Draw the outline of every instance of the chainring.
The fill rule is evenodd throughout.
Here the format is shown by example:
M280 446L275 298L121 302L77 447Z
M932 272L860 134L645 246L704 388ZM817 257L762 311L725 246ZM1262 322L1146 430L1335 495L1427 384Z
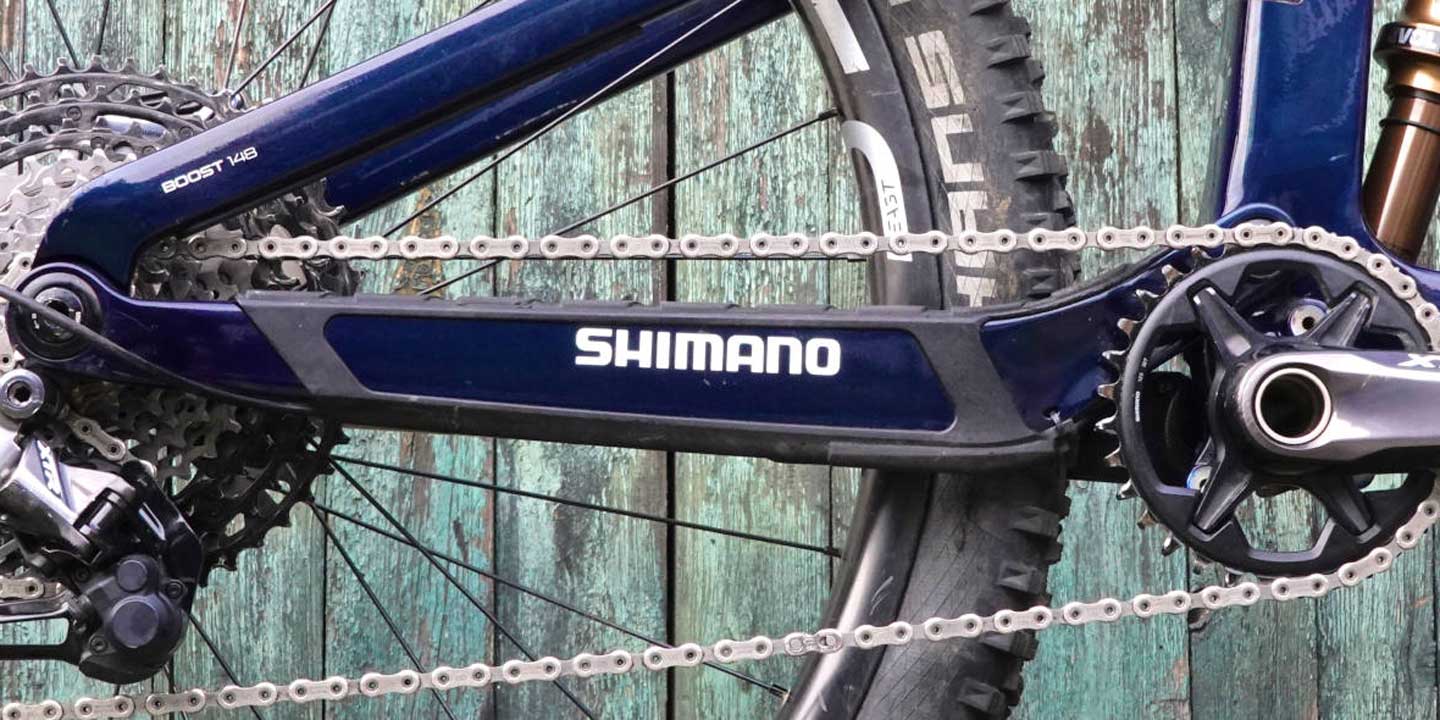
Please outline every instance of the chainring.
M1175 270L1163 295L1145 297L1145 317L1126 326L1133 342L1116 360L1121 376L1114 390L1117 416L1101 424L1119 433L1118 457L1130 477L1130 486L1146 503L1149 517L1171 532L1168 549L1177 538L1207 562L1218 563L1229 571L1269 578L1328 573L1388 542L1434 485L1432 472L1411 473L1393 490L1376 489L1373 475L1343 476L1343 482L1354 484L1372 510L1372 523L1354 531L1341 527L1320 488L1303 473L1285 476L1256 463L1218 410L1227 366L1216 358L1213 344L1236 345L1208 335L1200 304L1221 303L1265 343L1253 346L1259 357L1272 352L1332 349L1420 349L1426 346L1424 333L1410 308L1356 266L1313 253L1286 249L1264 249L1213 257L1197 252L1193 267ZM1288 492L1308 492L1325 506L1327 519L1307 549L1272 548L1262 542L1237 507L1252 494L1263 497ZM1324 320L1350 297L1363 298L1369 309L1353 341L1336 340ZM1254 479L1223 516L1211 523L1202 509L1229 477L1237 475ZM1313 313L1311 323L1291 323L1298 308ZM1312 471L1329 477L1327 468Z
M308 499L314 479L327 470L330 449L344 438L334 423L235 407L177 391L87 381L64 387L68 412L96 421L107 434L125 443L134 457L150 465L202 540L206 553L206 575L216 567L234 569L240 552L261 546L269 529L287 524L292 506ZM18 80L0 87L0 215L0 261L8 267L36 249L51 217L84 183L131 160L143 157L242 113L229 96L171 80L164 71L141 75L130 60L112 70L97 62L79 69L61 62L53 73L43 75L28 67ZM338 210L325 203L321 186L311 186L283 196L187 238L161 241L143 251L132 279L131 294L143 299L226 300L248 290L290 290L352 294L359 285L359 273L340 260L292 261L195 257L190 247L253 237L303 235L325 239L339 234ZM61 421L43 430L47 440L73 462L97 460L96 450ZM4 352L0 364L13 367L19 356Z

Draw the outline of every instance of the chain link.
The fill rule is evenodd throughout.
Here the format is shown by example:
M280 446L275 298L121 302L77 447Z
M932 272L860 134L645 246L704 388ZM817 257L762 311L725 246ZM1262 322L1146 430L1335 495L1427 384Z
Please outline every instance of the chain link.
M355 680L343 677L183 691L178 693L118 696L104 700L83 698L67 706L53 699L37 704L11 703L0 708L0 720L59 720L63 718L130 718L139 712L192 714L212 708L234 709L414 693L422 689L453 690L601 675L763 660L771 657L834 653L846 648L868 648L1042 630L1059 625L1077 626L1232 607L1322 597L1389 570L1401 554L1414 547L1440 516L1439 484L1391 541L1329 574L1213 585L1193 591L1181 590L1019 610L871 626L790 633L778 638L723 639L708 645L688 643L673 647L652 646L640 652L583 653L567 659L550 657L492 665L443 666L427 672L368 673ZM867 233L822 235L686 236L545 237L538 239L477 237L464 242L451 237L425 238L339 237L324 241L303 237L215 243L194 237L186 249L198 258L255 256L271 259L493 259L830 258L867 258L878 254L1011 252L1022 249L1048 251L1245 248L1299 246L1358 264L1410 306L1433 348L1440 349L1440 310L1420 296L1416 282L1382 254L1366 251L1357 241L1319 229L1273 224L1234 228L1174 226L1162 232L1149 228L1014 232L925 233L882 236ZM0 599L22 587L31 592L33 579L0 579ZM1172 282L1180 273L1172 268L1164 276Z
M34 600L43 598L59 588L55 586L47 587L46 583L37 578L27 577L0 577L0 600Z

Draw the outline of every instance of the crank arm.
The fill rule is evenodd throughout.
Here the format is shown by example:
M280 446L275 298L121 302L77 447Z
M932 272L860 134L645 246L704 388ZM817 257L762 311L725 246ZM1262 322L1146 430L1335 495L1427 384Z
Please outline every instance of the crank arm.
M1007 468L1053 459L1064 431L1028 425L981 339L986 314L891 307L844 311L820 307L737 308L717 305L602 303L543 305L507 300L449 300L390 296L334 297L288 292L247 294L234 303L147 302L127 298L80 268L57 266L26 285L26 293L68 284L92 306L97 328L115 342L176 373L237 392L300 400L319 414L348 423L402 429L766 457L782 461L930 470ZM86 347L55 357L17 332L30 359L92 377L146 381L113 357Z
M1343 464L1374 473L1411 471L1440 465L1440 356L1396 352L1336 351L1287 352L1264 358L1245 369L1233 384L1232 408L1246 434L1262 452L1281 458Z

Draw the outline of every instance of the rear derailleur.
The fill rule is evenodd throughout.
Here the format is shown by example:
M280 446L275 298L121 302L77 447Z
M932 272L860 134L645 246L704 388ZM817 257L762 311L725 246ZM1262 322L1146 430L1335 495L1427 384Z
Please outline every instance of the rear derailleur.
M73 663L86 675L110 683L129 683L149 678L161 670L181 642L204 561L200 540L142 463L132 461L120 466L102 462L87 462L88 467L61 462L33 430L52 420L57 406L42 377L25 370L13 370L0 377L0 580L0 625L60 621L69 623L65 639L57 644L0 645L0 660L52 659Z

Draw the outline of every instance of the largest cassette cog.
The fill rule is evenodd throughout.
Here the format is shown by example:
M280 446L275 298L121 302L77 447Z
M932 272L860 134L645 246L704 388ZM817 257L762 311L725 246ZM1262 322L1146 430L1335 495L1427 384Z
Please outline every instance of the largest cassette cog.
M328 468L328 452L342 438L337 426L308 418L279 415L230 406L180 392L87 381L64 388L69 410L97 422L107 434L124 442L135 457L150 464L204 542L208 566L233 568L240 551L260 546L271 527L287 524L291 507L309 498L311 482ZM17 81L0 86L0 256L4 282L22 277L49 221L67 199L91 179L240 114L228 96L172 80L163 71L141 75L131 61L112 69L96 61L81 69L61 63L53 73L42 74L29 67ZM337 211L325 204L320 187L308 187L207 229L198 237L159 242L142 253L132 280L131 294L145 299L224 300L251 289L353 293L360 277L346 263L332 261L285 262L249 259L197 258L188 253L189 244L288 234L329 238L338 234ZM48 440L76 462L94 456L95 451L61 422L46 430ZM8 346L0 350L0 366L23 362Z

